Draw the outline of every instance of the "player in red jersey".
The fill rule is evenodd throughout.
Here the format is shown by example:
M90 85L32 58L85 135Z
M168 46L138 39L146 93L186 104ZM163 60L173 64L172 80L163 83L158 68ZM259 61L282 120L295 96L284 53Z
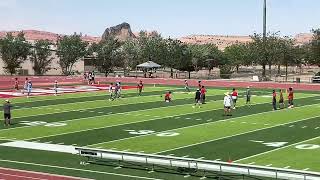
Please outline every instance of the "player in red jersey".
M291 86L288 91L288 108L293 108L294 106L293 102L294 96L293 88Z
M232 95L233 105L233 109L236 109L236 104L238 97L238 93L234 87L233 90L231 97Z
M144 88L143 81L142 83L141 79L137 86L137 89L138 91L140 97L142 93L142 91Z
M201 96L201 100L202 104L206 104L205 103L206 96L205 95L207 91L206 90L204 86L202 86L200 90Z
M14 84L14 88L17 92L19 89L19 83L18 78L15 78Z
M168 91L165 95L165 102L171 102L172 100L171 95L171 91Z

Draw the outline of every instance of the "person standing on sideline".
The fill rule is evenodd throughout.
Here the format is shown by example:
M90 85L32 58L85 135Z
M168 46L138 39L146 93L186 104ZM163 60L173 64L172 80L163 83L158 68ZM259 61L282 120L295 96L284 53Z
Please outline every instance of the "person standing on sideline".
M189 87L188 82L185 78L184 85L185 83L185 88L187 92L190 92L190 88Z
M279 107L280 109L284 109L285 106L284 103L283 91L281 88L279 91L280 95L279 93Z
M248 86L246 90L246 104L249 105L247 104L251 105L251 90L249 86Z
M198 104L198 108L202 107L200 106L201 104L201 93L199 89L198 88L195 94L195 102L194 106L191 107L195 108Z
M273 90L272 98L272 102L273 110L277 110L277 100L276 99L277 95L275 90Z
M138 91L138 95L141 96L142 95L142 91L144 88L144 86L142 81L141 79L137 86Z
M202 86L200 92L201 94L201 98L200 96L202 104L205 104L205 99L206 99L205 95L207 91L206 90L204 86Z
M238 93L235 88L233 88L232 97L233 105L233 109L236 109L236 104L238 97Z
M13 106L11 104L9 100L5 100L5 102L3 106L4 116L4 126L10 126L12 124L11 121L11 110Z
M92 83L90 84L95 84L95 74L93 70L92 72Z
M58 90L58 82L59 81L55 80L53 88L55 92L55 94L53 95L57 96Z
M14 84L14 88L17 92L19 89L19 83L18 78L15 78Z
M28 99L31 94L32 88L32 83L30 79L27 85L27 97Z
M23 91L22 89L22 94L23 94L27 91L28 83L29 82L28 78L26 78L24 84Z
M288 108L293 108L294 106L293 102L294 96L293 88L291 87L290 86L288 93Z
M225 93L224 101L223 105L224 103L224 116L232 116L231 112L232 100L232 99L229 93L227 93L229 92Z
M113 100L112 101L115 99L114 98L114 90L113 83L110 83L109 87L108 91L109 89L109 101Z
M90 71L88 74L88 85L91 85L92 83L92 73Z

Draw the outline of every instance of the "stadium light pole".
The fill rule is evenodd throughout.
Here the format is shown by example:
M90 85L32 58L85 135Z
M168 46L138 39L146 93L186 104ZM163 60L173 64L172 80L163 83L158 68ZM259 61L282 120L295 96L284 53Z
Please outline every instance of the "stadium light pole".
M266 23L267 19L267 16L266 18L267 13L266 0L264 0L263 11L263 38L265 42L266 38L266 25L267 21Z
M268 60L267 54L266 51L266 46L267 26L266 28L267 24L266 26L267 22L267 16L266 18L267 12L267 8L266 4L267 4L266 0L264 0L263 5L263 38L264 54L265 62L264 62L265 64ZM263 73L262 75L264 79L266 76L266 70L265 66L267 65L264 65L263 68Z

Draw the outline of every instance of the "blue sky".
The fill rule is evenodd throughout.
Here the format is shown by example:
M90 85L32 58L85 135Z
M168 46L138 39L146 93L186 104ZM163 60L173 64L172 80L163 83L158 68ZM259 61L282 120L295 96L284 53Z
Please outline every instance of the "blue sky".
M178 37L193 34L249 35L253 33L262 31L262 8L263 0L0 0L0 30L13 30L32 29L43 30L58 33L72 34L74 32L81 32L89 35L100 36L106 27L112 26L124 22L128 22L132 27L133 31L148 30L156 30L166 37ZM268 31L280 31L284 35L291 35L304 32L309 32L313 28L320 28L320 0L268 0Z

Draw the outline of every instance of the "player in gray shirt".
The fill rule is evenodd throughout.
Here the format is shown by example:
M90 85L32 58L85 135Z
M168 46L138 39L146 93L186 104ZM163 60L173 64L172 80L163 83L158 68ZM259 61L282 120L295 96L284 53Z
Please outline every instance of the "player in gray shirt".
M11 125L11 110L13 106L11 104L9 100L6 100L4 104L3 105L4 116L5 122L4 120L4 125L7 126Z

